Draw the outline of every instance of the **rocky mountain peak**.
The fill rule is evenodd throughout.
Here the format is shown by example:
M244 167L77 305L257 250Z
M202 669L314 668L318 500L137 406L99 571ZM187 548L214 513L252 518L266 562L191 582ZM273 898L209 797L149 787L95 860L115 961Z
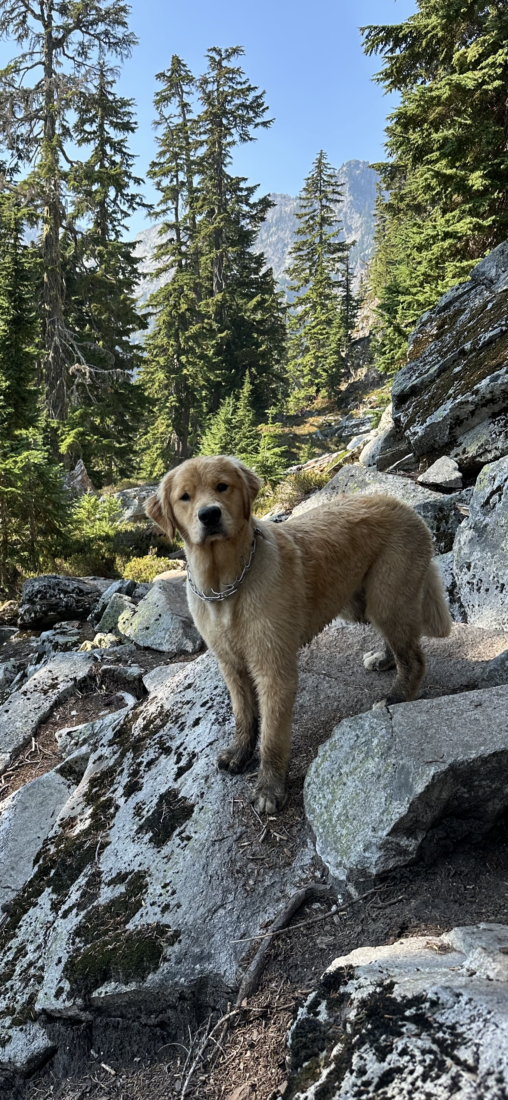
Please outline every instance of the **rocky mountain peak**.
M336 174L343 189L343 200L337 213L344 227L344 239L356 242L351 254L352 265L358 282L373 252L374 240L374 209L378 177L367 161L351 160L343 164ZM286 290L288 282L285 272L288 264L289 252L294 239L298 198L287 194L274 192L269 195L274 203L258 235L256 249L265 253L268 266L272 266L276 280ZM142 305L151 293L161 285L162 281L153 275L156 265L154 255L159 238L160 225L153 225L139 233L136 238L136 254L140 261L139 301Z

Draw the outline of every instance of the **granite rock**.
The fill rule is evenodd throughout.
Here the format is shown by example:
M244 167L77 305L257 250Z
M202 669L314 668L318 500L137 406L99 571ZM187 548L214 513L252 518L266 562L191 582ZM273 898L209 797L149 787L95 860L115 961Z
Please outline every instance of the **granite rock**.
M462 489L462 476L458 464L454 459L447 456L443 456L436 461L425 471L418 478L418 482L423 485L427 485L433 487L444 490L458 490Z
M470 503L469 515L458 531L453 548L454 561L453 568L458 594L466 613L468 622L483 627L508 629L508 456L484 467L478 477Z
M508 684L508 648L506 650L486 663L481 670L478 677L478 688L484 688L498 686Z
M299 885L321 879L310 835L302 823L290 857L266 851L262 864L252 862L238 841L252 815L238 806L231 816L231 799L245 792L245 777L225 776L215 768L216 751L232 737L233 721L228 694L214 657L207 653L124 716L108 716L92 750L84 776L61 810L31 879L16 897L0 933L5 978L0 989L0 1069L9 1065L5 1053L24 1005L30 1004L34 1023L43 1026L46 1019L90 1020L93 1014L143 1016L146 1023L164 1018L176 1038L193 1014L224 1010L241 978L242 961L250 945L249 938L271 921Z
M135 581L121 579L111 583L102 594L98 602L88 618L94 624L98 623L105 612L113 595L117 593L131 597L134 595L137 586Z
M318 753L307 774L304 791L306 814L316 836L317 851L335 879L352 882L376 876L421 858L429 860L464 837L481 838L508 804L508 726L506 720L508 689L507 685L434 699L415 701L373 711L342 721Z
M50 771L20 788L0 803L0 864L1 868L0 895L0 909L10 902L32 875L34 860L51 829L60 810L73 790L72 784L54 771Z
M466 614L457 591L457 586L453 570L453 549L445 553L440 555L436 558L441 574L448 602L450 613L454 622L463 623L467 621Z
M120 616L133 614L136 610L136 605L130 596L117 591L111 595L104 609L99 622L97 624L97 632L100 634L113 634L123 638L124 634L119 627Z
M186 669L188 666L188 662L176 662L157 666L143 675L143 683L146 689L149 694Z
M417 455L447 454L458 461L462 469L475 469L508 453L508 327L506 319L508 308L508 242L503 242L471 272L469 279L448 291L433 308L422 316L409 341L407 365L395 376L392 391L394 421Z
M0 708L0 773L7 768L13 756L30 741L40 725L50 714L57 704L63 701L74 689L82 684L91 676L94 666L94 657L89 654L60 654L33 674L19 690L13 691L4 704Z
M134 610L127 610L118 618L118 631L120 635L134 642L141 647L154 649L175 657L185 653L194 654L203 649L203 642L194 625L188 606L185 586L181 583L170 581L157 581Z
M144 509L144 505L149 496L157 491L158 486L156 485L142 485L115 493L114 498L118 501L122 508L121 521L126 522L141 521L146 524L147 522L147 517Z
M360 1097L388 1100L453 1100L500 1100L508 1090L508 925L482 924L468 927L458 927L440 937L431 935L404 939L388 946L359 948L335 960L324 973L316 989L301 1008L289 1034L290 1075L288 1093L292 1100L350 1100Z
M19 665L17 661L13 660L9 660L0 664L0 698L2 698L9 690L19 671Z
M95 585L77 578L54 575L46 575L33 578L25 582L22 589L22 596L18 619L18 627L28 630L44 629L64 621L86 619L100 598L100 592Z

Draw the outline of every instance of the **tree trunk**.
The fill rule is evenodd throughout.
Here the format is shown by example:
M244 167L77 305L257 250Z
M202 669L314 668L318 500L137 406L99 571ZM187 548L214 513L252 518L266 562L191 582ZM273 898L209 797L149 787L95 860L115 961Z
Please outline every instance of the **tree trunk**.
M5 493L3 490L3 476L0 472L0 588L7 589L8 581L7 567L8 553L8 520Z
M63 281L61 267L60 240L60 230L62 222L62 207L56 131L56 118L58 107L55 91L53 23L53 0L47 0L44 28L44 113L43 168L46 190L44 209L42 250L44 267L43 300L46 402L49 418L56 420L65 420L68 409L68 396L66 380L66 366L62 343L64 329L63 314Z

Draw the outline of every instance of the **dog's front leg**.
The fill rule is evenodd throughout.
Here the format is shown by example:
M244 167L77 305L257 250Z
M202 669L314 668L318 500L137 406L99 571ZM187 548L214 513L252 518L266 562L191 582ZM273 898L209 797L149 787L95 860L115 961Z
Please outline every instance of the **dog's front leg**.
M257 811L271 814L281 810L287 800L286 779L289 760L293 708L297 685L296 660L294 670L279 669L266 675L255 676L261 715L261 762L253 800Z
M258 709L255 689L246 668L220 659L219 663L231 696L236 729L234 739L230 746L218 754L217 764L220 769L235 774L243 770L251 758L256 745L258 729Z

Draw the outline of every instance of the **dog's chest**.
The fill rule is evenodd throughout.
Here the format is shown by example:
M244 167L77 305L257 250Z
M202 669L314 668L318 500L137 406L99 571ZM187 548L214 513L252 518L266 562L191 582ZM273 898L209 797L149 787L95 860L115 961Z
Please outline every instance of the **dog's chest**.
M191 591L189 601L190 609L197 627L210 648L217 648L221 641L226 642L233 629L233 621L236 617L233 601L227 600L208 603L200 600Z

